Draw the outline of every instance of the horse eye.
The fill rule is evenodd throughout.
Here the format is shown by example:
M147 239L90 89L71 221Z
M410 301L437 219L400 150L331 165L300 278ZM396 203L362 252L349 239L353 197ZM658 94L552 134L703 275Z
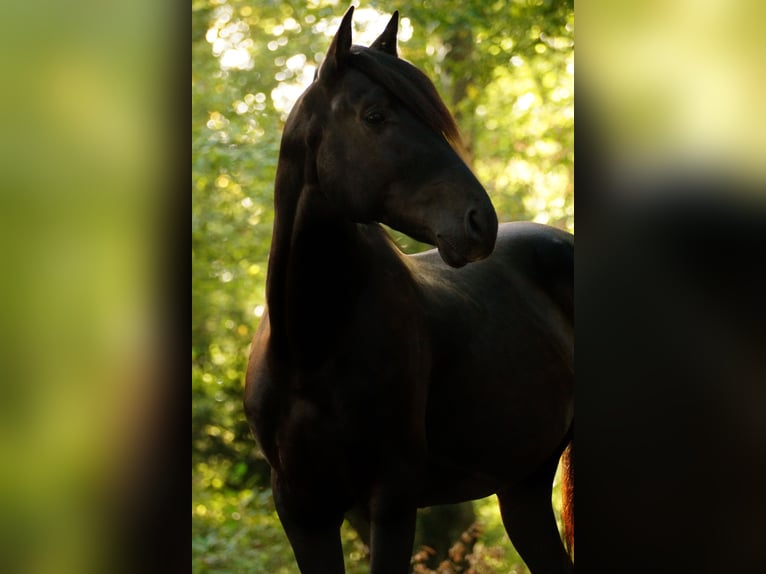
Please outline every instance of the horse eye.
M383 113L375 111L377 112L372 112L368 114L364 117L365 122L371 125L380 125L385 121L385 117Z

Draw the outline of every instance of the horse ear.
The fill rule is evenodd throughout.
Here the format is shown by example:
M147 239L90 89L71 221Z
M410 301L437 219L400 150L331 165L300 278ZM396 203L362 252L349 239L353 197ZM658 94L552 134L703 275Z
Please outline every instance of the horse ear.
M354 10L353 4L346 12L332 41L318 75L320 79L326 78L334 73L342 70L345 66L349 55L352 42L352 18Z
M398 11L395 11L382 34L370 45L370 48L387 53L397 58L397 38L399 15Z

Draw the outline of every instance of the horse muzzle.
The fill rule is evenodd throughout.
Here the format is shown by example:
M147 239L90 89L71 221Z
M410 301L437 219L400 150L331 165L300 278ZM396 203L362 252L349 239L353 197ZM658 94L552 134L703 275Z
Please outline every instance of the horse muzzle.
M468 263L481 260L489 256L493 251L497 237L498 223L496 214L490 203L490 206L469 207L464 214L462 229L452 229L435 233L435 242L442 258L449 266L457 268L461 267Z

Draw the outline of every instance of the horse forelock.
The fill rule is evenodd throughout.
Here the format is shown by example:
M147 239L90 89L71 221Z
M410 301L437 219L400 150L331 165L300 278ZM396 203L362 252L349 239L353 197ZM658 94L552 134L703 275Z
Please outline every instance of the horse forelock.
M405 60L380 51L353 45L349 62L351 67L364 74L371 80L384 88L405 106L412 113L432 129L443 136L455 152L465 160L466 156L465 146L454 118L441 98L431 80L420 70Z

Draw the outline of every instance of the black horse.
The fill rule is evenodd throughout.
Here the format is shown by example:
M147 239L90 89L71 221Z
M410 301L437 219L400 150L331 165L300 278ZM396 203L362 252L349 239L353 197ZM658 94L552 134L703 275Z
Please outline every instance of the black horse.
M396 56L397 12L371 47L351 46L351 7L344 18L314 81L295 104L284 129L275 186L275 217L266 288L267 307L253 340L244 399L248 421L272 469L272 486L276 507L302 573L334 574L345 571L339 529L348 509L361 509L371 521L371 571L375 574L408 573L417 507L471 500L497 493L506 532L533 573L571 572L574 568L559 535L551 506L551 485L559 460L573 437L573 237L555 228L529 223L499 224L491 201L462 158L459 130L431 82L419 70ZM439 248L419 255L405 256L394 244L380 222ZM565 495L567 538L572 541L572 464L567 464Z

